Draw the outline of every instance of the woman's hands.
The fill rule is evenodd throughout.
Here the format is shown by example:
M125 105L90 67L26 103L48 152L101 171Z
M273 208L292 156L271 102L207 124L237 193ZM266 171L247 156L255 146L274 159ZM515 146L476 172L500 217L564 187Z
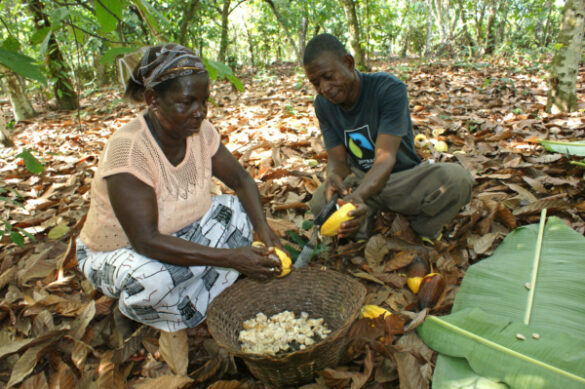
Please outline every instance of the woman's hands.
M273 247L268 247L246 246L248 247L243 247L232 249L234 255L232 267L239 272L251 278L265 280L273 278L281 274L282 270L281 263L276 254Z

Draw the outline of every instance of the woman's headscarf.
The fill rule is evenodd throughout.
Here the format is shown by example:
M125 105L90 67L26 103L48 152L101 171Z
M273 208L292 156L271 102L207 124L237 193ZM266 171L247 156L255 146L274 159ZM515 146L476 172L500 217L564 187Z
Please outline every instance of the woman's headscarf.
M163 82L178 77L206 72L206 69L200 57L195 53L186 47L172 43L161 46L156 46L145 49L139 63L131 70L129 62L132 62L131 57L126 57L120 60L121 74L122 74L122 64L128 71L133 82L147 89L151 89Z

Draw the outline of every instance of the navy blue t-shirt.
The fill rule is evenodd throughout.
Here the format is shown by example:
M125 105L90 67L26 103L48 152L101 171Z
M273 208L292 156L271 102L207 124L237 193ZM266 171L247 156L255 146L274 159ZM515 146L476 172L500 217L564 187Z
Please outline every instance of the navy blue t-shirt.
M413 134L406 85L396 77L387 73L362 73L358 72L361 82L360 92L355 106L348 110L327 100L325 97L318 95L314 101L315 110L327 150L341 144L345 145L350 163L364 171L368 171L372 167L374 160L376 139L378 134L391 134L402 138L393 172L397 172L411 168L419 164L420 160L415 151Z

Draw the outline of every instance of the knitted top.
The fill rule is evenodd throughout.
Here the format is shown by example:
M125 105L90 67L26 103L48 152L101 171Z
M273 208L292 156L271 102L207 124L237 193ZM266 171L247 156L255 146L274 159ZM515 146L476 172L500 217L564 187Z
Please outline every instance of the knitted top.
M211 205L210 185L212 168L211 159L219 147L220 137L216 130L208 121L204 120L198 133L188 137L184 159L176 167L171 164L149 130L143 115L139 116L116 131L109 140L101 156L97 171L92 182L90 207L86 221L80 233L80 238L87 247L94 251L108 251L130 246L129 240L115 215L107 192L106 177L121 173L129 173L154 189L158 207L158 231L163 234L171 234L191 224L203 216Z

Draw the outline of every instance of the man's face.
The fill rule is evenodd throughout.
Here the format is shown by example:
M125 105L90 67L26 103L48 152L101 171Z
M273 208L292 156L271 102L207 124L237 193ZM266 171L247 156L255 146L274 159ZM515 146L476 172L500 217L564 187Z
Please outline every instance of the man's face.
M311 84L316 88L318 94L323 96L333 103L349 108L354 104L357 99L359 90L359 79L354 70L354 64L351 56L340 57L330 52L324 52L303 68Z

